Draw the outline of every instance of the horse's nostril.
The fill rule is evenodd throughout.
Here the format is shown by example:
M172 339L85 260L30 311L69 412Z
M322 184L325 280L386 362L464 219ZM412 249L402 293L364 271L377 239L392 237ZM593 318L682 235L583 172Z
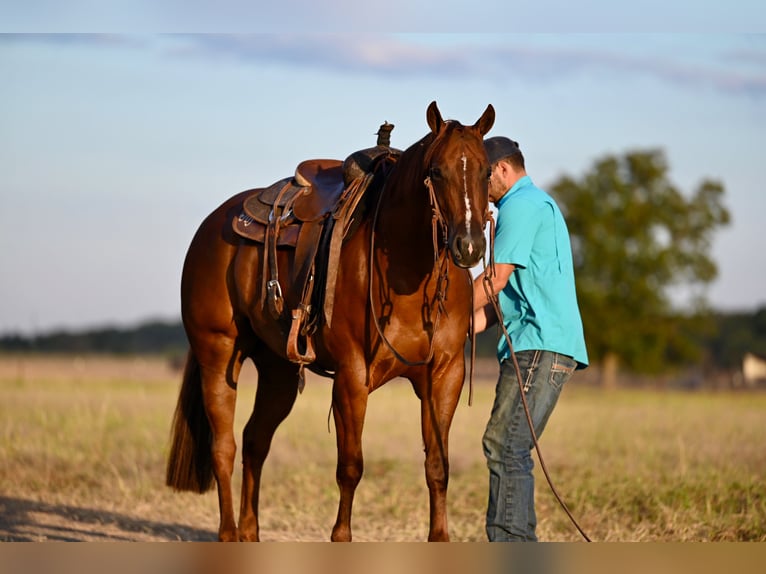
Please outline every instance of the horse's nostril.
M455 241L455 251L457 256L460 257L462 256L463 244L463 243L460 237L458 236Z
M455 236L453 243L453 250L452 248L453 255L456 261L459 261L463 259L463 247L464 243L462 238L459 236Z
M455 235L450 242L450 249L453 261L461 267L467 268L476 265L484 254L486 246L484 236L473 237L465 235Z

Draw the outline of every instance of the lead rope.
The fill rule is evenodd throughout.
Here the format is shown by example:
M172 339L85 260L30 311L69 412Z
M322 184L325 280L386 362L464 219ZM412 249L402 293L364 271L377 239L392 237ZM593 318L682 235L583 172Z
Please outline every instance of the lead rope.
M483 278L483 286L489 300L492 304L505 339L508 345L514 368L527 421L542 470L553 494L572 523L586 541L591 543L591 540L578 523L556 489L550 476L542 454L527 403L520 369L509 334L504 324L503 317L492 283L492 277L495 271L494 263L494 220L490 213L489 217L490 225L490 258L489 265L485 266L485 270Z

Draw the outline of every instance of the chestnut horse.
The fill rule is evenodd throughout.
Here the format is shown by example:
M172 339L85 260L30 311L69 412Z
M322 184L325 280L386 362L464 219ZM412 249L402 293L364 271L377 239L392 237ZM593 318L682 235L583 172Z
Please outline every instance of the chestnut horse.
M448 540L446 497L448 478L448 434L465 378L464 350L472 312L471 269L485 254L484 228L488 217L488 162L482 139L494 124L495 112L491 104L472 127L444 119L434 101L425 114L431 132L400 154L360 224L343 243L337 272L335 308L330 326L322 322L315 334L316 361L309 369L333 373L332 410L337 438L337 482L341 496L331 540L351 541L352 499L363 472L362 432L369 393L397 376L408 379L421 403L422 434L425 450L425 474L430 497L430 540ZM191 346L175 413L166 482L173 489L205 492L217 481L220 512L219 540L259 540L258 508L261 473L275 431L292 409L301 384L302 366L285 358L286 319L275 320L262 303L264 246L236 236L230 222L240 213L247 191L230 198L205 219L195 235L186 256L181 285L183 323ZM233 426L238 377L244 359L253 360L258 376L255 404L242 436L243 476L238 524L232 495L232 477L236 447ZM287 269L291 262L289 250L280 249L278 265Z

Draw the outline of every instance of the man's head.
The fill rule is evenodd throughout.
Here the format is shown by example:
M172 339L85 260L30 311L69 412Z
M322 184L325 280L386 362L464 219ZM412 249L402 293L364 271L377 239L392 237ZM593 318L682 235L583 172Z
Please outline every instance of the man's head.
M484 139L484 144L488 157L490 165L494 167L494 164L500 161L505 161L517 167L524 168L524 158L519 146L518 142L502 136L495 137Z
M524 157L517 142L502 136L484 139L484 144L492 171L489 187L489 200L495 203L512 187L515 182L526 174Z

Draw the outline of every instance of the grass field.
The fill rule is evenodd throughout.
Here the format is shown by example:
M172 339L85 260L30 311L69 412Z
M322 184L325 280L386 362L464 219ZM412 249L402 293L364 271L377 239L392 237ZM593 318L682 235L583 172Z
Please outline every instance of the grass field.
M0 540L214 540L218 521L216 494L176 494L163 486L169 427L180 377L158 359L31 358L3 357L0 366ZM766 541L766 393L695 393L639 390L604 392L578 383L577 374L567 386L542 441L543 454L557 488L588 535L596 541ZM356 541L421 541L427 536L428 500L424 477L418 401L407 383L395 380L371 395L365 429L365 473L355 501L353 524ZM328 428L330 381L309 375L305 391L277 435L265 469L261 510L261 536L266 541L328 541L337 506L334 430ZM482 541L487 479L480 441L492 400L494 380L477 381L471 407L464 392L451 430L450 531L454 541ZM581 538L554 499L537 465L539 537L549 541L575 541ZM243 374L238 405L238 430L249 415L256 384L254 369L249 365Z

